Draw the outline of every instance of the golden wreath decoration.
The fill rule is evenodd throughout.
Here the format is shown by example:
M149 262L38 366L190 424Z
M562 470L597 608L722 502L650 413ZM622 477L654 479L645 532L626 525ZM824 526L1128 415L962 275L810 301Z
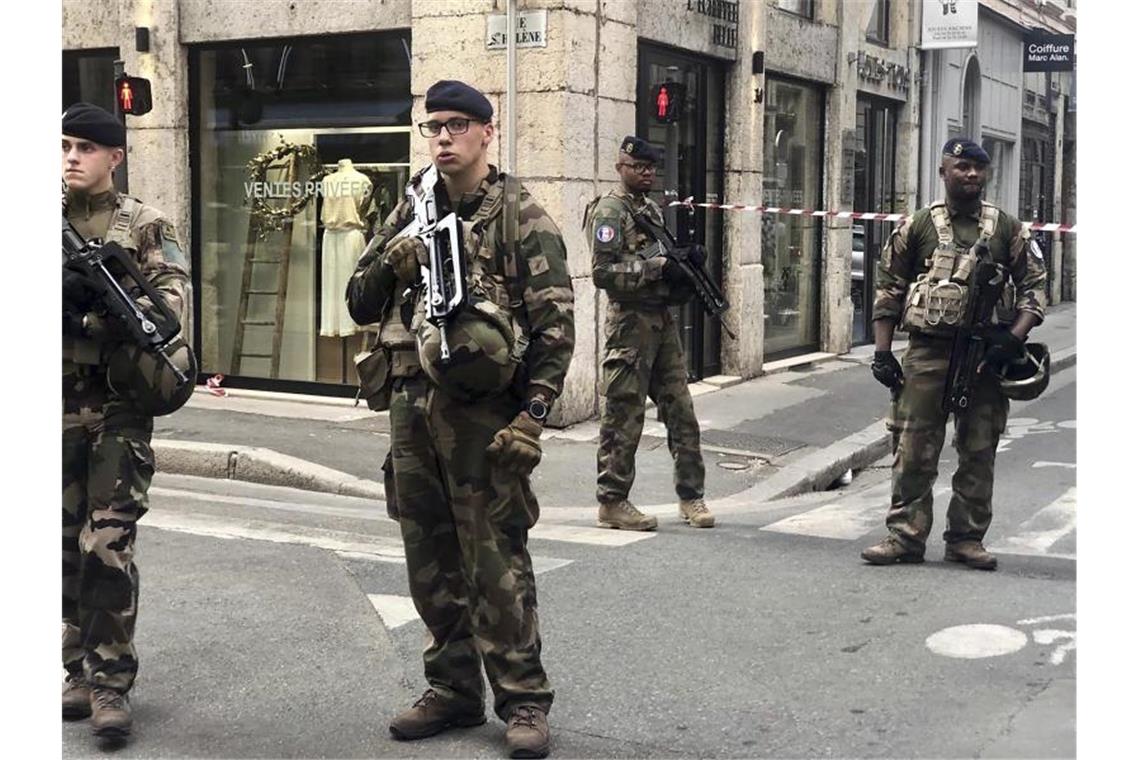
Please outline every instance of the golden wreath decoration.
M248 162L249 179L257 186L266 183L269 169L273 164L295 155L299 167L314 165L318 168L305 179L298 178L294 180L302 183L302 193L280 207L271 206L267 197L258 194L252 197L251 216L257 225L259 238L264 239L268 232L283 229L286 221L300 212L314 197L316 187L329 170L321 166L315 146L287 143L283 137L279 145L256 156Z

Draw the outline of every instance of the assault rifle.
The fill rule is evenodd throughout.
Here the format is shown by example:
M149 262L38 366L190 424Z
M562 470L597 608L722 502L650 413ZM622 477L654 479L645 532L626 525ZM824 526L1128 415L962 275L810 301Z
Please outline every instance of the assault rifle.
M438 180L438 170L432 165L411 180L406 189L406 195L413 210L413 221L396 235L418 237L428 251L428 266L421 266L421 276L425 283L425 318L440 330L440 355L444 363L450 359L450 353L446 338L446 321L468 301L467 274L461 222L454 211L439 220L435 193Z
M977 259L967 287L966 310L954 333L952 351L942 399L942 407L945 412L964 412L969 408L978 378L983 369L983 361L987 345L982 333L985 328L990 325L990 318L999 299L1007 275L1004 267L992 261L987 241L979 241L974 248Z
M191 379L175 365L167 351L181 329L178 317L168 305L162 295L142 273L130 254L115 242L103 243L97 240L85 240L64 215L62 222L62 265L81 274L98 294L100 302L113 322L124 328L130 338L145 350L157 356L173 371L180 387ZM130 293L140 293L152 302L145 312ZM110 269L120 271L130 283L128 293Z
M634 220L640 227L654 238L655 242L641 249L638 254L641 258L648 260L659 257L664 257L678 265L697 294L706 313L719 319L726 334L733 339L737 338L729 327L723 315L729 309L729 303L703 266L697 266L690 260L687 247L678 245L676 240L666 228L657 226L641 218L639 214L634 214Z

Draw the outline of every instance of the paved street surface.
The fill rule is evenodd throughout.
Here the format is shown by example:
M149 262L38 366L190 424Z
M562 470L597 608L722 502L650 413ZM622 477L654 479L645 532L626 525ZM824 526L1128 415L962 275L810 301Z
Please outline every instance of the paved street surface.
M559 493L530 538L538 579L544 657L557 694L551 715L555 757L1070 757L1075 755L1075 369L1058 372L1044 397L1014 406L999 458L994 521L988 542L1002 562L994 574L942 562L940 534L954 460L948 434L935 505L938 518L923 566L871 567L860 562L858 551L881 536L890 479L885 459L863 471L844 489L722 509L716 529L697 531L668 516L657 533L628 533L591 528L592 488L546 483L545 491ZM143 592L137 637L142 671L133 695L137 721L134 739L116 757L503 757L502 727L492 714L489 724L410 744L390 740L386 721L420 694L423 628L410 605L398 529L376 501L238 482L159 474L138 540ZM84 722L63 726L65 757L89 756L97 748ZM746 478L713 495L727 502L748 483Z

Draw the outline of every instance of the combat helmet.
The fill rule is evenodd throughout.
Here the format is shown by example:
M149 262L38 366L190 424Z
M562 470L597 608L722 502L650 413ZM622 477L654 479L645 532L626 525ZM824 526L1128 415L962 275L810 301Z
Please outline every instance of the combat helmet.
M416 331L417 349L421 366L436 386L455 398L470 402L490 397L502 392L510 385L520 361L515 348L515 334L508 315L493 302L474 298L471 303L444 323L450 358L444 361L441 351L440 329L424 318Z
M163 416L178 410L188 401L193 392L198 368L194 353L181 337L172 341L166 349L166 353L187 378L185 382L180 381L175 373L160 357L135 343L125 342L116 347L110 354L107 370L107 382L110 389L120 397L132 403L135 408L150 416Z
M1025 401L1034 399L1041 395L1048 386L1050 370L1050 356L1047 346L1041 343L1025 343L1025 357L1020 361L1010 362L998 372L999 384L1002 392L1008 399Z

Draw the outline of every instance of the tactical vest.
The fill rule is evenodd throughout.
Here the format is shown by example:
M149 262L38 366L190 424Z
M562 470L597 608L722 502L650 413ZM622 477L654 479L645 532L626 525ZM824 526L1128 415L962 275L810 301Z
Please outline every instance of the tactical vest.
M946 337L960 326L968 310L969 281L978 259L973 246L963 246L956 243L949 213L944 202L935 202L929 206L931 220L938 238L938 246L924 264L927 270L919 274L908 290L901 324L908 330ZM982 201L978 242L986 242L994 235L1000 213L996 206Z
M137 199L120 193L116 198L117 206L112 215L109 227L103 238L104 243L115 242L126 250L134 251L136 247L131 233L136 221L145 206ZM92 339L63 336L63 374L67 375L76 371L80 365L89 367L102 365L106 362L101 343Z

